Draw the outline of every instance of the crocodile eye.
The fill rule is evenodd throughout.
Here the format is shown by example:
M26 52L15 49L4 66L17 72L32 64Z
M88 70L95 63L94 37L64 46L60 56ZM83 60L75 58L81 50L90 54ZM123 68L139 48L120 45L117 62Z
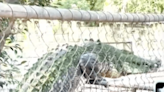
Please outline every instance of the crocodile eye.
M95 60L93 60L89 61L93 64L95 63Z

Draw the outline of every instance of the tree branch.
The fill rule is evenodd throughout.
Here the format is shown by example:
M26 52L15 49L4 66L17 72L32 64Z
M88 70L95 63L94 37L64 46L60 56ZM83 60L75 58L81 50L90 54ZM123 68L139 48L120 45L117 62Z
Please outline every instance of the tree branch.
M8 26L4 31L0 32L0 54L5 44L6 38L11 34L11 30L14 24L15 20L16 19L12 18L8 20L10 20L10 22Z

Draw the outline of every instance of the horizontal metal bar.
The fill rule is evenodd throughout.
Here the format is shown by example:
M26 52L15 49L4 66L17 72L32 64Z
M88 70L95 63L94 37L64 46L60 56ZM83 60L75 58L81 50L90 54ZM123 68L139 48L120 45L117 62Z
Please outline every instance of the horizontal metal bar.
M128 44L126 43L131 44L132 44L132 42L128 42L124 41L126 42L104 42L102 43L111 44L126 44L124 43Z
M38 19L48 19L57 20L61 20L70 21L68 20L77 21L89 21L106 22L155 22L164 21L164 14L136 14L124 13L126 14L118 13L112 13L108 12L94 11L76 10L68 9L60 9L49 7L44 7L34 6L24 5L8 4L0 3L0 17L8 17L21 18Z

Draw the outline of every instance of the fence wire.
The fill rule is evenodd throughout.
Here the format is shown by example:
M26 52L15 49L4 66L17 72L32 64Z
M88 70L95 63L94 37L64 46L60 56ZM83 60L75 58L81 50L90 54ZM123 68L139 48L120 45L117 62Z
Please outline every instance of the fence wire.
M110 20L118 20L113 22L93 21L86 21L81 19L81 21L66 20L62 17L67 15L67 13L62 13L61 16L62 20L55 20L41 19L11 18L6 18L2 17L0 21L0 52L1 50L0 58L1 70L0 76L1 76L0 80L1 92L123 92L129 91L134 92L143 90L149 92L153 92L154 83L163 79L164 78L163 63L164 56L163 52L164 42L163 38L164 34L164 25L160 21L164 20L160 20L153 22L122 22L122 18L119 21L116 17ZM141 18L138 16L139 19L147 20L148 19L152 21L151 17L143 17ZM151 15L156 19L163 19L158 15ZM136 18L137 14L132 14L132 19ZM78 15L74 15L71 19L76 19ZM80 16L86 15L82 11ZM92 19L91 13L90 20ZM100 21L101 19L100 15L99 17ZM60 8L58 11L60 12ZM92 12L88 12L89 14ZM96 13L98 17L98 13Z

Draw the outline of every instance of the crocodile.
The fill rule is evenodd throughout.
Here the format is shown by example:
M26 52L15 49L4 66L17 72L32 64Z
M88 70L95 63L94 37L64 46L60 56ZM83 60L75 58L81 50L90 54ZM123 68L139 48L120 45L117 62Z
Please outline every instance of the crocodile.
M103 76L105 76L115 78L122 76L126 76L126 73L132 73L130 74L137 73L146 73L150 71L151 69L158 68L159 62L154 60L148 60L135 55L132 53L128 53L116 48L108 44L100 42L100 40L96 41L92 41L81 46L77 45L72 45L66 44L58 47L50 52L49 52L45 54L40 58L38 60L28 71L24 76L24 77L21 84L19 84L16 91L19 92L74 92L79 84L79 79L80 81L81 74L79 71L79 60L82 54L84 54L89 52L94 53L99 56L98 61L99 64L100 62L100 71L99 73ZM111 69L112 70L118 71L112 74ZM115 76L113 74L114 74L117 76L113 77L111 76ZM106 67L103 66L105 65Z

